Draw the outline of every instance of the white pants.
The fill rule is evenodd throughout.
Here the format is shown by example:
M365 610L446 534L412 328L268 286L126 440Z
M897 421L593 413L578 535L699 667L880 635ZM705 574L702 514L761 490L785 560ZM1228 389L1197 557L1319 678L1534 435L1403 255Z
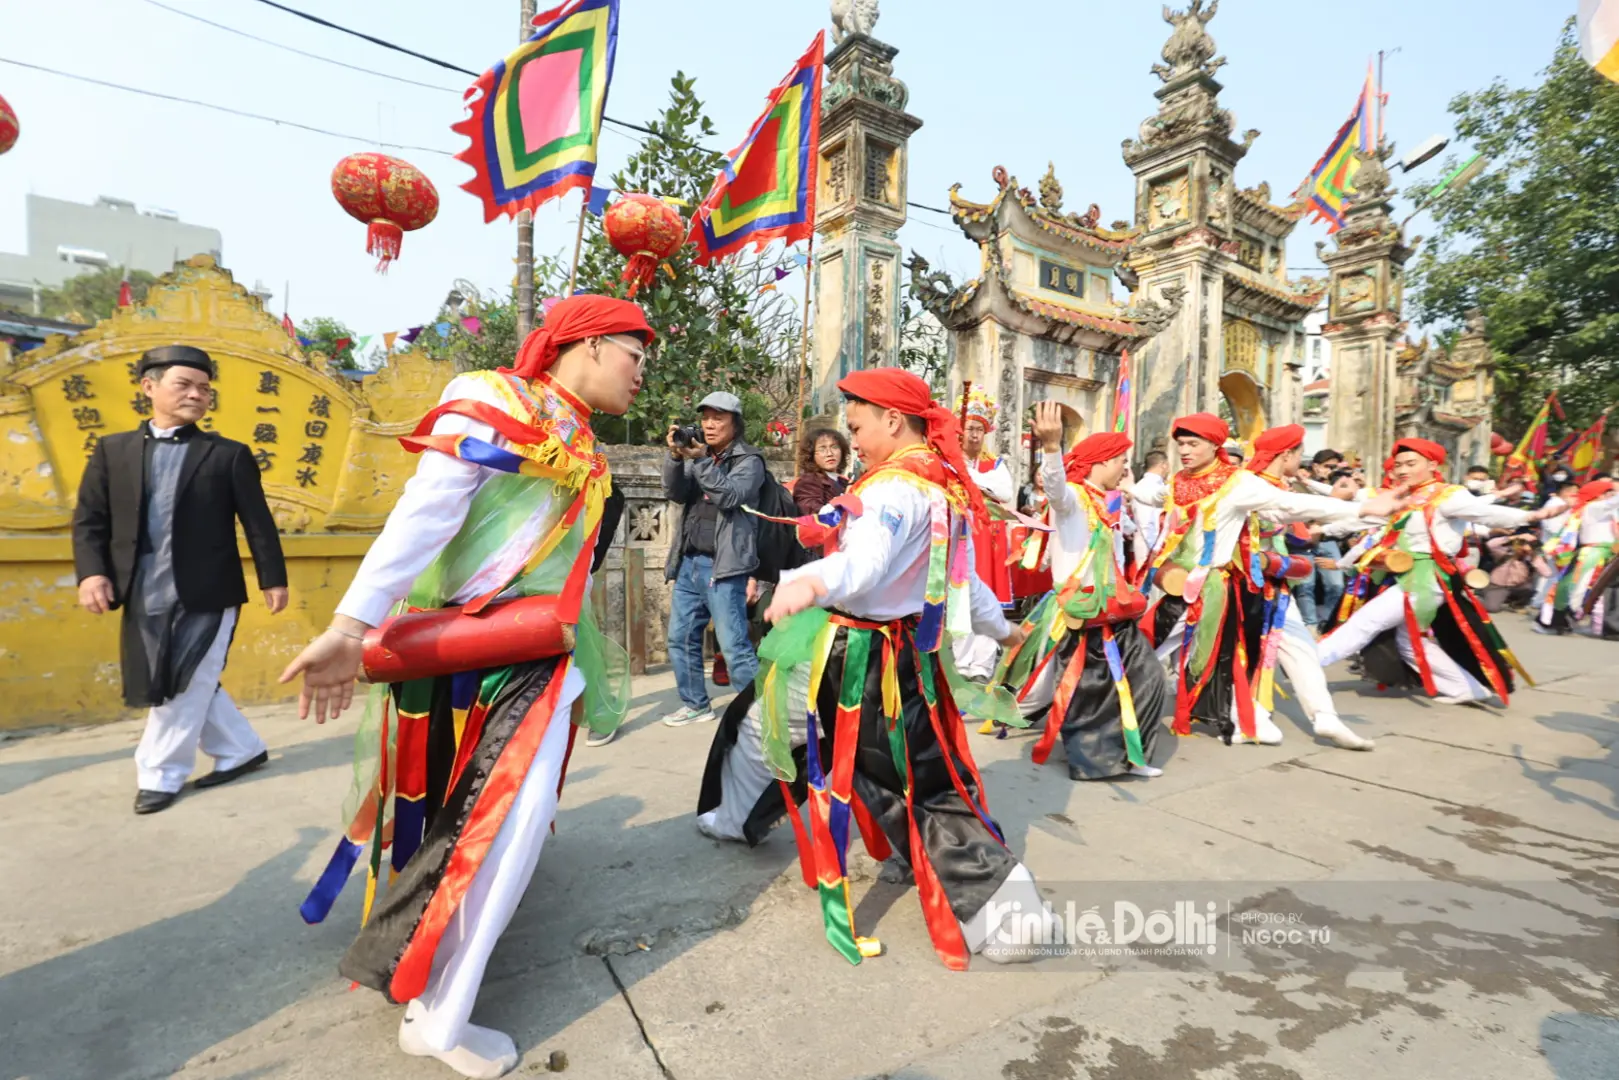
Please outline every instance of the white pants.
M193 771L198 749L215 759L218 770L237 768L268 749L219 682L225 663L238 613L235 608L224 611L215 639L181 694L149 710L145 730L135 752L138 789L177 793Z
M558 702L532 764L498 832L439 943L426 989L417 1001L423 1011L414 1025L427 1045L444 1052L460 1044L493 948L514 914L528 886L557 809L559 783L567 749L572 706L585 687L583 676L570 665Z
M951 647L958 671L966 678L987 679L993 676L999 657L1000 644L992 638L974 634L951 638Z
M1290 601L1284 620L1277 661L1278 666L1293 688L1301 707L1312 720L1323 713L1337 716L1324 671L1326 661L1319 656L1317 643L1303 622L1296 605ZM1172 687L1178 684L1178 671L1175 667L1185 634L1184 614L1154 652L1169 669ZM1234 700L1231 706L1231 721L1237 723L1237 713Z
M1054 701L1055 688L1060 666L1059 659L1054 653L1026 695L1019 704L1022 715L1032 722L1046 718Z
M1362 652L1380 633L1396 628L1396 641L1402 660L1414 671L1418 670L1413 643L1406 628L1404 613L1405 591L1398 585L1393 585L1368 602L1346 622L1317 644L1322 668ZM1469 698L1480 701L1490 698L1493 692L1481 684L1433 641L1425 639L1420 643L1439 696Z
M1288 680L1303 710L1312 721L1323 714L1337 716L1316 642L1300 616L1298 607L1290 599L1284 620L1278 654L1278 665Z
M748 710L739 727L737 742L726 756L721 771L722 803L706 816L708 826L718 835L738 840L744 839L744 823L762 795L776 779L763 757L760 715L761 706L757 700ZM807 736L806 718L808 689L811 665L802 664L795 668L788 685L788 706L792 747L804 746Z

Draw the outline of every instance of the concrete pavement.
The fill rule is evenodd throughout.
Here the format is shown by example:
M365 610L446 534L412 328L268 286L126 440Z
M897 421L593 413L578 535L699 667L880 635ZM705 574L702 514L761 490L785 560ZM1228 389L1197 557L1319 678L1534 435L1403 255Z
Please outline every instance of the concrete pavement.
M1008 969L977 960L965 975L946 972L929 947L913 890L880 882L864 854L854 860L858 925L884 942L888 954L851 968L823 941L816 898L802 887L785 829L755 851L702 839L689 819L712 725L667 730L656 719L676 702L667 673L640 680L628 730L606 748L576 747L561 812L526 901L495 955L475 1020L512 1032L524 1054L516 1076L544 1074L553 1051L566 1053L569 1077L699 1080L785 1075L920 1080L1195 1077L1270 1080L1382 1076L1485 1080L1610 1080L1619 1070L1619 645L1530 635L1522 618L1503 617L1504 629L1541 685L1488 712L1384 695L1338 671L1335 687L1345 719L1380 745L1363 755L1314 744L1288 702L1283 747L1225 747L1208 738L1172 739L1164 778L1075 785L1059 762L1033 767L1029 739L972 738L995 814L1056 907L1216 903L1220 916L1216 957L1055 958ZM329 856L349 775L354 718L320 728L282 707L250 710L272 747L271 767L145 819L132 816L134 721L0 742L0 1079L449 1077L444 1067L397 1053L398 1010L338 979L335 966L358 921L362 884L353 881L326 924L305 927L296 907ZM1315 930L1316 942L1274 944L1258 929Z

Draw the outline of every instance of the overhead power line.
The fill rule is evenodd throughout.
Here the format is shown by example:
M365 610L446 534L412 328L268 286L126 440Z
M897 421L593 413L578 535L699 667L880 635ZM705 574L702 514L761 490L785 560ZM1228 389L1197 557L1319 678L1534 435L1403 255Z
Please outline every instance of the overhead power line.
M426 152L453 158L455 153L432 147L396 143L333 131L298 122L240 110L213 103L120 84L4 57L0 57L0 62L81 82L153 98L200 107L232 115L347 140L352 143L371 144L390 148Z
M422 82L350 64L265 38L203 17L176 7L172 7L157 0L145 0L151 5L172 13L238 36L245 38L279 49L346 69L414 86L460 95L462 91L452 88Z

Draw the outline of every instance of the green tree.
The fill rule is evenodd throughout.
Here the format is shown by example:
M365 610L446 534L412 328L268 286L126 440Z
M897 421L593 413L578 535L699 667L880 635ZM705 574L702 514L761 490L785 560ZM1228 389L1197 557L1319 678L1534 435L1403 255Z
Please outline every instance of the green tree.
M42 316L90 324L109 317L117 310L119 295L125 272L124 267L110 266L70 278L58 288L44 288L38 293ZM134 269L127 274L134 304L142 304L150 287L157 279L153 274Z
M902 296L900 317L899 358L898 366L926 380L933 389L935 396L942 396L948 388L949 356L948 336L943 324L907 293Z
M360 366L354 355L356 337L353 331L339 320L322 316L304 320L298 327L299 334L311 343L303 347L308 351L318 352L327 356L332 367L339 370L358 370Z
M1510 437L1520 433L1550 390L1556 390L1572 426L1583 426L1619 398L1619 157L1619 89L1580 59L1571 18L1539 85L1513 90L1500 81L1451 101L1457 134L1490 159L1491 167L1463 189L1442 195L1431 207L1439 230L1411 267L1415 315L1423 321L1454 329L1475 307L1485 315L1488 340L1497 362L1497 428Z

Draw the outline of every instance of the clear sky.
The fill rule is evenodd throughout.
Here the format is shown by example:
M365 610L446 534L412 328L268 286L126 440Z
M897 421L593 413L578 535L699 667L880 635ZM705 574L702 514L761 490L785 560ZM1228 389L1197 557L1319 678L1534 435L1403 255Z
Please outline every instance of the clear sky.
M0 160L0 250L24 251L24 196L30 192L88 203L102 193L175 210L183 220L220 229L225 263L242 283L266 282L278 311L290 280L292 317L335 316L365 335L429 320L456 278L492 289L510 281L516 233L504 220L485 226L477 199L458 189L471 170L443 153L387 150L418 165L439 188L439 219L405 239L402 260L381 277L364 251L364 226L344 215L329 193L329 172L340 158L383 141L458 151L465 141L451 131L468 78L305 22L252 0L161 0L171 7L362 68L438 85L452 92L406 85L310 60L200 24L142 0L0 0L0 56L336 130L356 138L329 137L103 89L0 63L0 90L21 117L21 142ZM1132 184L1118 147L1155 108L1153 65L1169 32L1157 1L1027 0L1009 4L938 0L883 0L875 36L900 48L895 73L910 85L910 111L925 122L911 141L910 199L942 208L952 182L969 198L988 199L996 163L1032 188L1053 160L1071 210L1099 202L1104 222L1130 217ZM1226 0L1208 29L1229 62L1218 74L1238 128L1264 132L1237 171L1239 187L1267 181L1283 203L1350 111L1370 56L1399 48L1386 62L1389 134L1404 150L1448 127L1447 102L1498 77L1522 86L1546 65L1574 0L1362 0L1350 4L1302 4L1294 0ZM662 108L675 70L693 75L727 150L741 138L768 93L829 17L826 0L623 0L618 54L607 114L642 123ZM288 0L289 5L480 71L516 44L517 0ZM976 250L945 217L914 209L900 240L959 277L977 271ZM536 246L541 252L571 249L578 203L572 196L539 211ZM1308 272L1323 225L1301 225L1290 242L1290 265ZM606 129L599 167L606 177L635 146L628 134Z

